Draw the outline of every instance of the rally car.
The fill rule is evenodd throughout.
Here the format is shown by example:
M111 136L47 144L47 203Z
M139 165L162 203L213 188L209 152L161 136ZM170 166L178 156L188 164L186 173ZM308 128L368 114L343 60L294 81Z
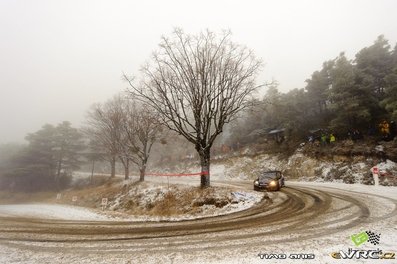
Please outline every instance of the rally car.
M284 181L284 177L281 171L273 170L275 171L265 171L261 172L259 176L254 182L254 190L258 191L262 190L271 191L277 191L281 189L281 188L285 186Z

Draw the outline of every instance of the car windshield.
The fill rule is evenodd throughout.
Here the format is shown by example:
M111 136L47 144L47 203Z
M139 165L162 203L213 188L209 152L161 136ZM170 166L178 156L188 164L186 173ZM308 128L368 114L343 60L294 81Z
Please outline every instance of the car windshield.
M277 175L277 172L264 172L260 175L259 179L260 177L260 180L264 180L275 179Z

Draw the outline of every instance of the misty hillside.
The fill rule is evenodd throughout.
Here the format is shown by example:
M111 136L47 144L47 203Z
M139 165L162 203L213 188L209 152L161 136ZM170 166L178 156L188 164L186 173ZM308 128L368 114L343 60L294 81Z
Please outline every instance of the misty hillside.
M63 190L71 185L73 173L80 170L97 174L108 174L112 179L119 173L128 179L130 175L139 174L140 181L144 181L146 174L160 169L174 173L185 164L200 164L202 187L210 187L211 164L216 165L222 158L226 165L236 156L261 157L266 154L293 178L301 177L318 178L326 180L335 179L350 183L355 182L370 184L371 180L368 171L373 166L387 160L396 161L395 138L397 134L396 117L397 44L394 49L382 34L369 46L362 48L355 56L354 61L341 52L336 58L328 60L306 80L306 87L284 93L280 91L278 81L266 83L266 94L258 99L256 78L263 62L254 56L253 51L232 41L230 31L219 35L209 31L193 36L178 28L169 38L162 38L158 49L163 52L146 67L139 87L134 78L124 74L123 78L130 88L104 102L93 104L87 112L85 125L79 129L67 120L56 125L46 124L39 130L27 134L25 138L27 144L4 144L0 146L0 188L24 191ZM395 184L392 178L382 178L382 184ZM174 70L175 67L198 75L187 75ZM201 60L191 64L197 56L206 56ZM207 53L195 53L194 47ZM180 52L189 46L190 52ZM175 60L174 56L179 56L185 60ZM230 71L231 65L240 71ZM256 164L256 169L263 168L262 164ZM214 61L209 64L204 63L210 59Z

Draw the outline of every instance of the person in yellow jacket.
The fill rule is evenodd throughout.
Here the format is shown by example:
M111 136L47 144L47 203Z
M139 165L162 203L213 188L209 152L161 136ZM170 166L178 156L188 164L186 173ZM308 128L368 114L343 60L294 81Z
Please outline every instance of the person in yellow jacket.
M383 139L389 138L388 137L390 133L390 128L389 123L385 120L383 120L379 125L380 129Z
M332 132L329 137L330 144L334 144L336 140L336 138Z

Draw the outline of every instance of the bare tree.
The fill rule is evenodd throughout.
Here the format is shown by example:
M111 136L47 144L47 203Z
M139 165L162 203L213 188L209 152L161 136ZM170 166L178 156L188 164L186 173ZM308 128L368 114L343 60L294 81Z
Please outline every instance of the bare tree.
M91 137L87 145L88 150L87 151L85 154L87 161L91 163L91 170L90 181L91 185L93 183L95 168L96 162L104 160L105 155L102 152L102 146Z
M123 132L124 132L126 141L125 148L130 154L129 159L138 166L140 173L140 181L144 181L145 172L152 147L154 143L157 139L161 130L161 126L159 122L158 113L149 107L130 100L126 106L125 120L123 123Z
M118 157L123 164L125 169L125 177L128 178L129 170L128 161L128 157L120 146L123 146L122 124L124 120L123 104L124 100L120 95L118 95L113 98L104 104L97 104L93 105L91 111L88 112L87 122L89 126L86 130L86 132L90 138L100 144L103 150L107 155L107 157L111 165L111 177L115 177L116 163Z
M159 51L153 55L152 63L142 68L143 78L141 84L135 85L132 79L124 74L124 78L129 82L130 86L129 92L158 111L163 122L168 128L177 132L193 143L200 157L201 168L202 172L201 179L201 187L210 186L210 151L215 139L222 131L224 124L229 122L235 117L237 113L248 105L249 97L257 87L255 83L255 79L262 65L261 61L256 59L252 51L234 43L230 39L230 32L225 32L219 39L214 33L207 31L198 35L189 35L177 29L171 38L162 37Z

